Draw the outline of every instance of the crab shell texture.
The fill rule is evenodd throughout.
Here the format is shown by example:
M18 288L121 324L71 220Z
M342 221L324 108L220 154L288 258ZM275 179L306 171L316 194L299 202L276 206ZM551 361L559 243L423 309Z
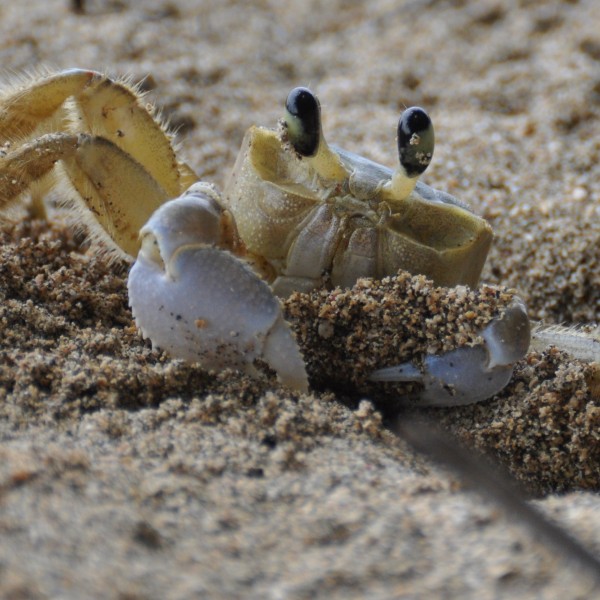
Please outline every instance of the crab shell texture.
M307 160L297 154L285 138L285 128L277 130L254 126L248 130L234 168L225 186L223 202L234 216L239 233L249 252L265 259L272 270L264 273L278 296L286 297L293 291L308 291L324 285L350 287L361 277L382 278L402 270L427 276L438 286L466 285L476 287L493 238L492 227L449 194L434 189L419 181L408 197L396 198L385 187L393 175L393 170L335 146L330 147L339 157L347 175L343 181L327 182L317 176Z

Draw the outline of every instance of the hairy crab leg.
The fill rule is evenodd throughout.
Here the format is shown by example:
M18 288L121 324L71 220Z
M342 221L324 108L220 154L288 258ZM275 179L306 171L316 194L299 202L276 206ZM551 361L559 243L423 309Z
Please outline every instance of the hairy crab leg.
M165 125L156 114L154 107L144 100L144 95L135 87L122 80L115 80L96 72L90 83L73 96L73 105L71 118L74 130L87 132L109 140L145 168L165 191L169 199L178 196L198 179L188 166L178 161L172 142L172 138Z
M600 367L600 326L591 331L586 331L584 328L576 326L545 325L541 323L534 323L533 326L531 349L538 351L543 351L554 345L562 351L567 352L576 358L585 362L592 362L597 363Z
M53 131L62 131L75 134L82 132L108 139L145 167L165 190L169 197L176 197L198 179L188 166L178 161L172 143L171 136L151 105L147 103L139 89L123 80L114 80L99 72L81 69L70 69L53 74L44 75L6 88L0 94L3 109L0 113L0 141L10 143L19 140L25 140L32 135Z
M144 168L130 156L107 139L83 134L58 133L41 136L0 158L0 209L9 204L27 190L33 183L41 180L51 172L57 162L61 162L69 179L81 198L76 205L89 209L79 211L80 217L89 227L93 236L102 238L119 254L126 257L134 257L139 249L138 231L157 208L168 199L167 193Z
M167 193L144 167L121 149L105 138L79 134L78 138L77 150L69 160L63 159L63 165L69 179L83 201L77 201L89 210L80 211L84 220L92 233L109 244L116 253L130 259L135 256L139 250L139 231L153 212L169 198Z
M244 262L223 248L224 216L217 193L209 185L198 183L178 199L167 203L157 210L141 231L142 248L128 278L129 299L137 326L152 343L174 357L194 361L209 369L238 368L255 374L255 361L263 361L274 370L282 383L291 388L307 392L308 382L303 359L292 332L283 318L280 303L266 283Z
M71 69L59 73L40 77L29 81L25 79L16 85L9 86L0 93L0 104L2 108L0 115L0 140L10 142L30 136L39 126L43 122L53 118L64 119L65 115L59 111L63 106L66 99L79 93L93 82L98 74L92 71L79 69Z
M77 148L78 141L76 136L65 134L48 134L0 156L0 210L9 205L30 188L31 185L40 180L52 171L57 161L73 156Z
M79 148L86 144L95 161L103 162L102 151L110 154L106 161L114 172L101 182L104 187L119 175L131 191L143 171L156 182L155 189L161 189L161 201L178 196L198 179L190 167L177 159L170 134L153 107L145 101L140 89L124 80L115 80L93 70L71 69L61 72L25 79L0 91L3 109L0 113L0 143L4 143L4 160L0 162L0 175L8 184L4 199L0 199L0 208L15 197L17 188L25 192L31 183L40 180L58 160L63 160L63 151L55 146L71 144L69 136L89 136L79 138ZM149 202L143 184L139 194L129 195L126 202L140 206L137 210L125 209L114 195L110 198L81 189L86 178L76 165L75 170L67 165L68 174L85 201L90 197L89 208L102 221L102 225L117 246L112 248L119 254L135 255L137 251L137 232L158 205L151 194ZM33 212L42 215L46 213L40 199L49 186L40 181L40 185L32 189ZM130 231L122 235L125 221L132 213L142 215L130 223ZM93 217L82 219L94 229ZM120 215L125 217L115 224L111 220L111 212L119 221ZM44 154L41 158L29 152L33 149ZM123 157L123 164L119 167L116 155ZM47 135L59 136L51 144ZM89 178L93 185L84 187L99 187L93 178ZM103 150L100 138L107 142ZM40 166L27 164L30 159ZM91 145L85 140L89 138L95 140ZM12 168L11 161L22 169ZM78 150L78 156L83 158L84 152ZM28 156L27 160L21 160L18 156Z

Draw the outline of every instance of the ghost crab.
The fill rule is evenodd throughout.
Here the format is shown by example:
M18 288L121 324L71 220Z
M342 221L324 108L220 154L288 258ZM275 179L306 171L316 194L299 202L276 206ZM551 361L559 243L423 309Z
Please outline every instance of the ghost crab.
M256 361L266 363L286 386L305 391L309 385L301 351L283 315L279 298L325 286L352 286L359 278L392 276L400 269L428 276L439 286L476 286L493 236L489 225L448 194L433 189L417 180L431 161L434 144L433 125L424 110L415 107L404 111L398 126L399 165L395 171L326 143L322 130L319 100L306 88L295 88L287 98L285 116L277 129L250 128L223 194L197 178L190 167L178 160L168 132L135 88L93 71L74 69L44 76L3 93L0 132L5 142L0 171L0 209L33 187L39 195L55 182L57 174L74 192L76 207L97 236L122 256L137 257L128 279L129 299L137 325L151 342L176 357L197 361L207 368L235 367L254 373ZM457 404L479 401L501 389L511 376L513 363L524 355L529 343L529 325L523 303L511 296L500 311L479 328L477 341L434 355L372 369L369 381L418 381L422 403Z

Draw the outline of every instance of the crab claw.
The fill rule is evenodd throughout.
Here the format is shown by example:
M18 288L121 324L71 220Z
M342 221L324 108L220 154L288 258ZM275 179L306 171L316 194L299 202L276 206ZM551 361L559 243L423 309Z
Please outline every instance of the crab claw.
M282 384L305 392L308 388L307 375L299 348L282 314L280 304L266 283L259 278L247 264L219 246L222 228L222 211L217 193L208 184L196 184L182 196L161 206L152 216L140 232L142 246L137 259L130 272L128 282L129 300L137 326L152 343L174 357L197 362L209 369L237 368L250 373L255 373L254 361L261 360L274 370Z
M450 406L472 404L489 398L497 393L507 385L512 375L514 363L524 356L530 344L530 325L525 306L520 299L516 297L500 318L492 320L482 331L483 345L460 347L441 355L428 355L420 368L409 362L394 366L376 370L370 376L370 380L381 382L419 382L424 386L419 398L419 404L425 406Z

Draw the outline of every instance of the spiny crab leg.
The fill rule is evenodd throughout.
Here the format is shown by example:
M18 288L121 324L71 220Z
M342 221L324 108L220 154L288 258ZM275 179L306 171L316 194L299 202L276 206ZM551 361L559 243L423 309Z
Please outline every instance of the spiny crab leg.
M236 368L255 373L254 361L261 360L274 370L283 385L307 392L308 382L303 360L296 342L282 315L280 303L266 283L260 279L248 265L223 248L223 214L217 194L209 184L197 183L180 198L165 204L157 210L140 232L142 247L129 276L128 285L130 304L138 327L154 344L174 357L197 362L210 369Z
M0 114L0 138L4 141L10 141L31 135L41 123L55 117L59 120L66 117L60 110L67 98L78 94L84 89L91 84L98 74L92 71L77 69L70 69L63 72L43 77L33 82L25 82L21 85L17 85L3 92L0 97L0 103L2 107Z
M485 344L477 346L464 346L440 355L427 355L420 368L410 362L377 370L369 376L371 381L384 382L419 382L424 387L418 398L421 405L436 406L465 405L478 402L493 396L505 387L512 376L514 364L526 354L530 339L530 325L525 306L520 299L516 298L500 318L493 320L480 332Z
M554 346L585 362L596 363L600 364L600 327L596 327L596 329L591 331L587 331L580 327L574 326L570 327L558 325L545 325L541 323L533 323L531 349L540 352L548 349L549 347Z
M56 179L45 177L51 174L56 163L62 164L63 180L68 180L82 201L77 206L88 208L79 211L82 220L90 226L94 236L102 238L115 253L131 257L138 253L138 230L162 202L178 196L198 178L189 167L177 159L170 135L152 107L146 102L138 89L123 80L114 80L94 70L72 69L18 82L0 93L0 143L4 145L0 160L2 191L0 198L0 210L14 201L35 183L40 185L40 193L51 187ZM73 196L72 188L67 190L66 195Z
M191 170L185 165L178 162L170 137L152 107L143 101L143 95L134 87L122 80L114 80L99 72L82 69L69 69L9 87L0 98L2 109L0 116L0 140L11 143L29 137L41 128L41 133L47 131L86 132L93 136L100 136L112 142L142 165L157 181L165 191L168 197L175 197L193 183Z
M139 248L138 235L140 229L154 210L160 206L167 198L165 191L141 165L109 140L85 134L55 133L41 136L0 158L0 206L9 203L50 172L59 160L71 183L78 192L78 206L89 209L80 211L81 218L90 226L90 230L115 245L115 251L126 256L135 256ZM122 198L143 198L144 203L128 202Z

